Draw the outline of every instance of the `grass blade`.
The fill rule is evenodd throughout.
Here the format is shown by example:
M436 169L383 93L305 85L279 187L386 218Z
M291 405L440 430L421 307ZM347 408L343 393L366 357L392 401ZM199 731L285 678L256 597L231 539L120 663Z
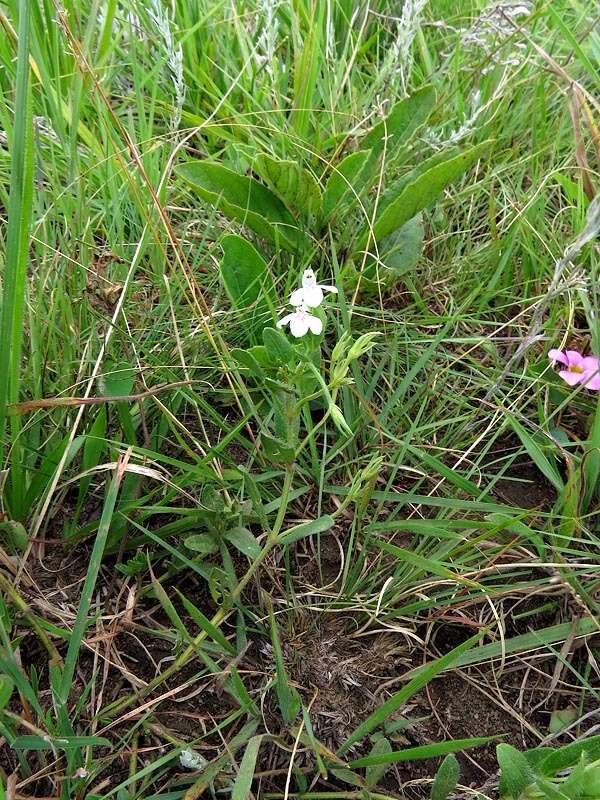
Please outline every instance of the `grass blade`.
M24 304L26 288L29 240L33 198L33 137L29 63L30 35L30 0L22 0L19 4L19 21L15 113L13 135L6 251L4 273L4 285L0 321L0 433L0 441L4 440L7 404L18 399L20 376ZM20 508L24 482L17 477L21 470L20 446L18 447L20 423L17 416L11 418L13 476L11 482L16 496L14 503L18 514L23 510Z

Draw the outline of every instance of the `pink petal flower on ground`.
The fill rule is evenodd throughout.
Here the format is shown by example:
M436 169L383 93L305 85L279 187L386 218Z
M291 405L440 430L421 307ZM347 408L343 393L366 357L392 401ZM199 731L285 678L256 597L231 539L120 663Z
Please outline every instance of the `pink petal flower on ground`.
M585 388L589 389L593 391L600 391L600 375L595 371L592 373L585 373L582 382L585 386Z
M582 354L577 351L573 350L566 350L567 363L570 368L578 369L579 368L583 369L583 364L584 358Z
M554 363L558 362L568 366L568 360L565 354L561 351L557 349L551 349L548 353L548 358Z
M559 370L558 374L568 385L572 387L582 383L589 389L596 391L600 391L600 360L595 356L583 356L579 351L573 350L561 351L557 349L551 349L548 354L549 359L554 363L561 363L566 369Z
M584 372L578 372L572 371L568 370L560 370L558 373L561 378L571 387L576 385L580 383L584 377Z

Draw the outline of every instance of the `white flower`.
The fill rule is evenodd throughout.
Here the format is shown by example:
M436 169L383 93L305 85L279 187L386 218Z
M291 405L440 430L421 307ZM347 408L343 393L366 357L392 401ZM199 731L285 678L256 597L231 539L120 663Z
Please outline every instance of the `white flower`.
M313 334L318 335L321 333L323 324L320 318L310 314L305 306L301 305L297 310L280 319L276 324L277 328L281 328L285 325L289 324L291 333L295 338L299 338L303 336L310 330Z
M290 304L294 306L303 306L307 308L315 308L321 305L324 298L323 291L331 292L337 294L338 290L335 286L318 284L314 271L310 269L303 271L302 282L302 287L291 293L290 300Z
M192 750L183 750L180 755L180 763L182 767L192 770L204 770L208 764L208 762L206 758L200 754Z

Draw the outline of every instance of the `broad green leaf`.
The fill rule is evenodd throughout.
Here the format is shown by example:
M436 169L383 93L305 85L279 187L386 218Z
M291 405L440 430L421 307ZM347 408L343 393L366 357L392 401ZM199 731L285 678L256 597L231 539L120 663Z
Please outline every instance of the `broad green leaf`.
M452 159L443 162L432 168L404 187L399 194L376 219L373 228L372 234L376 242L380 242L415 216L421 211L430 206L446 187L463 175L482 155L490 144L485 142L464 152ZM361 236L357 250L364 250L369 240L370 231L366 229Z
M366 766L365 779L366 786L372 789L375 788L383 777L388 768L388 763L374 763ZM388 739L380 735L375 741L368 757L375 757L388 755L392 753L392 746Z
M385 283L396 280L413 269L417 264L423 250L424 228L421 214L418 214L381 241L378 247L379 253L378 260L372 257L368 258L365 264L364 274L369 278Z
M500 797L518 798L535 780L535 774L531 766L523 754L510 745L502 742L496 747L497 759L501 771L499 789Z
M536 781L535 789L540 791L542 793L542 797L548 800L572 800L572 798L567 797L564 793L558 790L555 785L547 781L539 779L541 780ZM594 796L591 798L585 800L597 800ZM508 800L513 800L513 798L509 798Z
M184 541L185 546L189 549L204 555L208 555L218 551L218 545L214 538L209 534L195 534L186 538Z
M10 676L3 674L0 677L0 711L7 706L14 688L14 681Z
M361 740L376 728L383 724L388 718L429 682L448 667L454 664L461 655L469 650L485 633L484 629L437 660L425 666L422 672L418 673L404 687L394 694L353 731L340 748L337 754L341 756L348 751L353 744Z
M583 787L583 797L586 800L593 800L593 798L600 798L600 764L595 764L597 765L587 767Z
M266 457L271 461L284 464L293 463L295 456L295 451L293 447L289 447L286 443L279 439L263 433L261 436L261 441Z
M433 85L426 85L410 96L396 103L386 118L373 127L366 135L361 144L364 149L371 149L374 155L379 155L386 147L386 161L401 148L409 143L413 135L426 121L432 110L436 100L436 93Z
M398 197L405 187L412 183L422 175L428 172L433 168L449 161L455 158L461 154L462 150L457 147L451 147L436 153L410 169L388 186L380 200L378 206L378 213L382 214L393 201Z
M269 320L269 299L274 305L274 285L267 264L257 251L248 241L237 235L232 235L223 236L222 245L224 255L220 267L221 277L228 296L234 308L241 310L251 308L255 319L265 325Z
M228 531L223 537L237 549L253 561L260 555L262 548L254 535L247 528L239 526Z
M413 747L403 750L375 755L371 755L348 762L351 768L358 768L377 764L380 765L406 761L421 760L439 757L448 753L458 752L468 748L481 746L493 741L499 737L487 737L469 738L457 740L453 740Z
M447 800L448 796L455 790L459 780L460 772L459 762L453 754L448 754L440 766L436 774L431 794L431 800Z
M270 155L262 153L253 160L252 167L265 181L269 187L285 204L288 208L308 216L317 212L321 203L321 193L315 177L298 163L290 160L280 160Z
M231 792L231 800L247 800L251 795L251 788L259 750L262 739L262 735L258 735L251 738L247 745L239 767L238 773Z
M294 355L294 349L284 334L280 330L270 327L266 327L263 331L263 340L266 351L272 358L276 362L283 364L288 364Z
M359 199L358 193L364 182L364 174L367 170L371 154L371 150L363 150L346 156L340 163L331 167L332 171L327 183L322 202L322 209L325 219L329 219L333 213L346 205L353 206Z
M589 738L574 742L561 748L547 756L540 764L540 771L545 775L549 776L564 769L574 766L578 761L582 753L586 753L589 761L594 761L600 758L600 734Z
M229 217L246 225L259 235L293 252L303 249L309 244L307 238L298 228L293 216L276 195L255 179L237 173L219 164L199 161L182 164L175 168L175 172L192 186L200 196Z
M133 389L136 371L126 362L120 362L111 365L108 371L102 377L101 382L102 390L107 396L114 397L125 396L130 395Z
M256 359L253 353L249 349L233 348L231 351L231 355L239 365L247 369L250 375L263 381L266 377L261 366Z
M564 483L557 469L548 459L541 448L533 438L517 420L513 417L509 415L508 419L511 426L537 467L560 493L564 488Z
M283 544L290 544L304 538L329 530L335 524L335 520L330 515L324 515L316 519L291 527L281 534L280 541Z
M7 520L0 523L0 540L5 546L8 552L12 554L16 551L24 552L27 548L29 539L25 528L22 523L12 520Z

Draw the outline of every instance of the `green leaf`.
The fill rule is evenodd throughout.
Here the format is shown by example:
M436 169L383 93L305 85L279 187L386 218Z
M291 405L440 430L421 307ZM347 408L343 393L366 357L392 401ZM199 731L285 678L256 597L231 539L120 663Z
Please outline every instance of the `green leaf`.
M299 231L293 216L276 195L255 179L237 173L219 164L199 161L178 165L174 171L192 186L201 197L232 219L243 223L259 235L293 252L307 247L308 241L305 235Z
M583 514L587 511L593 498L597 493L597 489L600 476L600 396L596 402L596 407L589 435L589 439L586 445L584 457L582 461L582 467L584 480L585 490L584 500L582 506Z
M502 742L496 747L497 758L501 772L499 788L500 797L519 798L522 792L535 781L535 774L531 766L523 754L510 745Z
M345 205L353 206L358 200L360 188L364 182L363 175L366 170L371 154L371 150L362 150L347 156L336 166L332 167L332 172L328 180L322 201L322 208L325 218L329 219L333 213L339 210Z
M459 762L453 754L448 754L440 766L436 774L431 794L431 800L447 800L448 796L455 790L458 783L460 772Z
M183 594L177 588L175 589L181 600L184 606L196 624L203 630L218 644L227 652L232 655L235 655L235 649L220 630Z
M454 666L463 667L471 664L484 663L493 659L504 658L510 654L530 652L562 642L571 637L588 636L598 632L598 622L591 616L582 618L575 623L569 622L536 630L507 639L503 641L491 642L480 646L471 652L467 652L456 660ZM426 667L422 666L409 671L409 675L419 675Z
M108 371L102 376L101 383L104 394L111 397L125 396L130 395L133 389L136 371L126 362L120 362L111 365Z
M260 554L262 549L256 537L246 528L241 526L231 529L225 533L224 538L245 555L252 560L256 559Z
M294 349L284 334L280 330L270 327L266 327L263 331L263 341L266 352L277 362L284 364L288 364L294 355Z
M262 739L262 735L258 735L251 738L247 745L239 767L239 770L231 792L231 800L247 800L251 795L251 788L259 750Z
M329 530L335 524L335 520L329 515L323 515L317 519L294 526L288 529L280 535L280 542L287 545L307 537Z
M274 304L274 285L267 264L257 251L248 241L237 235L231 234L222 238L222 246L224 254L220 267L221 277L228 296L233 306L237 309L253 308L255 318L267 323L269 312L268 298Z
M537 467L556 489L561 493L564 488L564 483L557 469L548 459L538 444L529 434L521 424L513 417L509 415L508 419L511 426Z
M256 378L263 381L266 377L262 368L251 351L238 348L232 348L231 353L232 356L238 364L248 370L249 374Z
M266 457L271 461L284 464L293 463L295 456L295 451L293 447L289 447L286 443L279 439L267 435L263 433L261 436L261 441Z
M365 776L365 784L371 789L375 788L383 777L388 768L388 763L377 763L367 766ZM384 736L379 736L375 741L368 757L373 757L389 755L392 751L391 743Z
M586 753L589 760L594 761L600 758L600 735L575 742L565 746L547 756L540 764L540 769L543 774L549 776L575 765L579 759L582 753Z
M485 142L433 167L400 190L400 192L374 222L372 234L376 242L380 242L415 216L421 211L430 206L445 188L464 174L482 155L489 146L489 142ZM358 251L364 251L370 238L370 229L365 229L359 239Z
M74 749L91 746L103 746L110 747L111 743L108 739L101 737L91 736L47 737L42 737L38 735L24 735L16 738L12 744L12 748L18 750L28 750L39 751L59 749L64 750Z
M365 276L370 279L376 279L384 283L397 280L403 275L413 270L417 264L423 250L424 228L421 213L417 215L382 240L378 246L379 254L378 260L370 256L366 260L364 272Z
M425 666L423 670L410 680L404 687L394 694L353 731L340 748L337 754L341 756L348 751L353 744L361 740L376 728L384 723L386 719L403 705L424 686L445 669L454 664L461 655L467 652L485 633L484 629L466 641L453 649L448 653Z
M3 674L0 677L0 711L7 706L14 688L14 681L10 676Z
M285 204L289 208L308 216L317 212L321 203L321 193L315 177L298 163L290 160L280 160L270 155L262 153L253 160L252 167L265 181L269 187Z
M284 721L288 726L292 724L297 716L300 709L301 703L300 697L297 690L291 686L286 671L275 618L271 608L269 613L270 619L271 637L275 660L276 668L276 690L279 708Z
M186 538L184 541L185 546L189 549L207 556L218 551L218 545L214 538L209 534L195 534Z
M391 752L378 755L371 755L349 762L350 768L356 768L378 764L379 765L400 762L435 758L448 753L457 752L468 748L481 746L499 738L492 736L447 741L408 748L404 750Z
M426 85L410 96L396 103L386 118L373 127L365 136L362 143L363 149L371 149L374 155L379 155L386 148L388 161L390 155L409 143L413 135L427 120L435 104L436 98L436 93L433 85Z
M9 553L13 554L15 550L23 553L27 548L29 542L27 532L23 524L17 521L9 520L0 523L0 541L4 543Z

